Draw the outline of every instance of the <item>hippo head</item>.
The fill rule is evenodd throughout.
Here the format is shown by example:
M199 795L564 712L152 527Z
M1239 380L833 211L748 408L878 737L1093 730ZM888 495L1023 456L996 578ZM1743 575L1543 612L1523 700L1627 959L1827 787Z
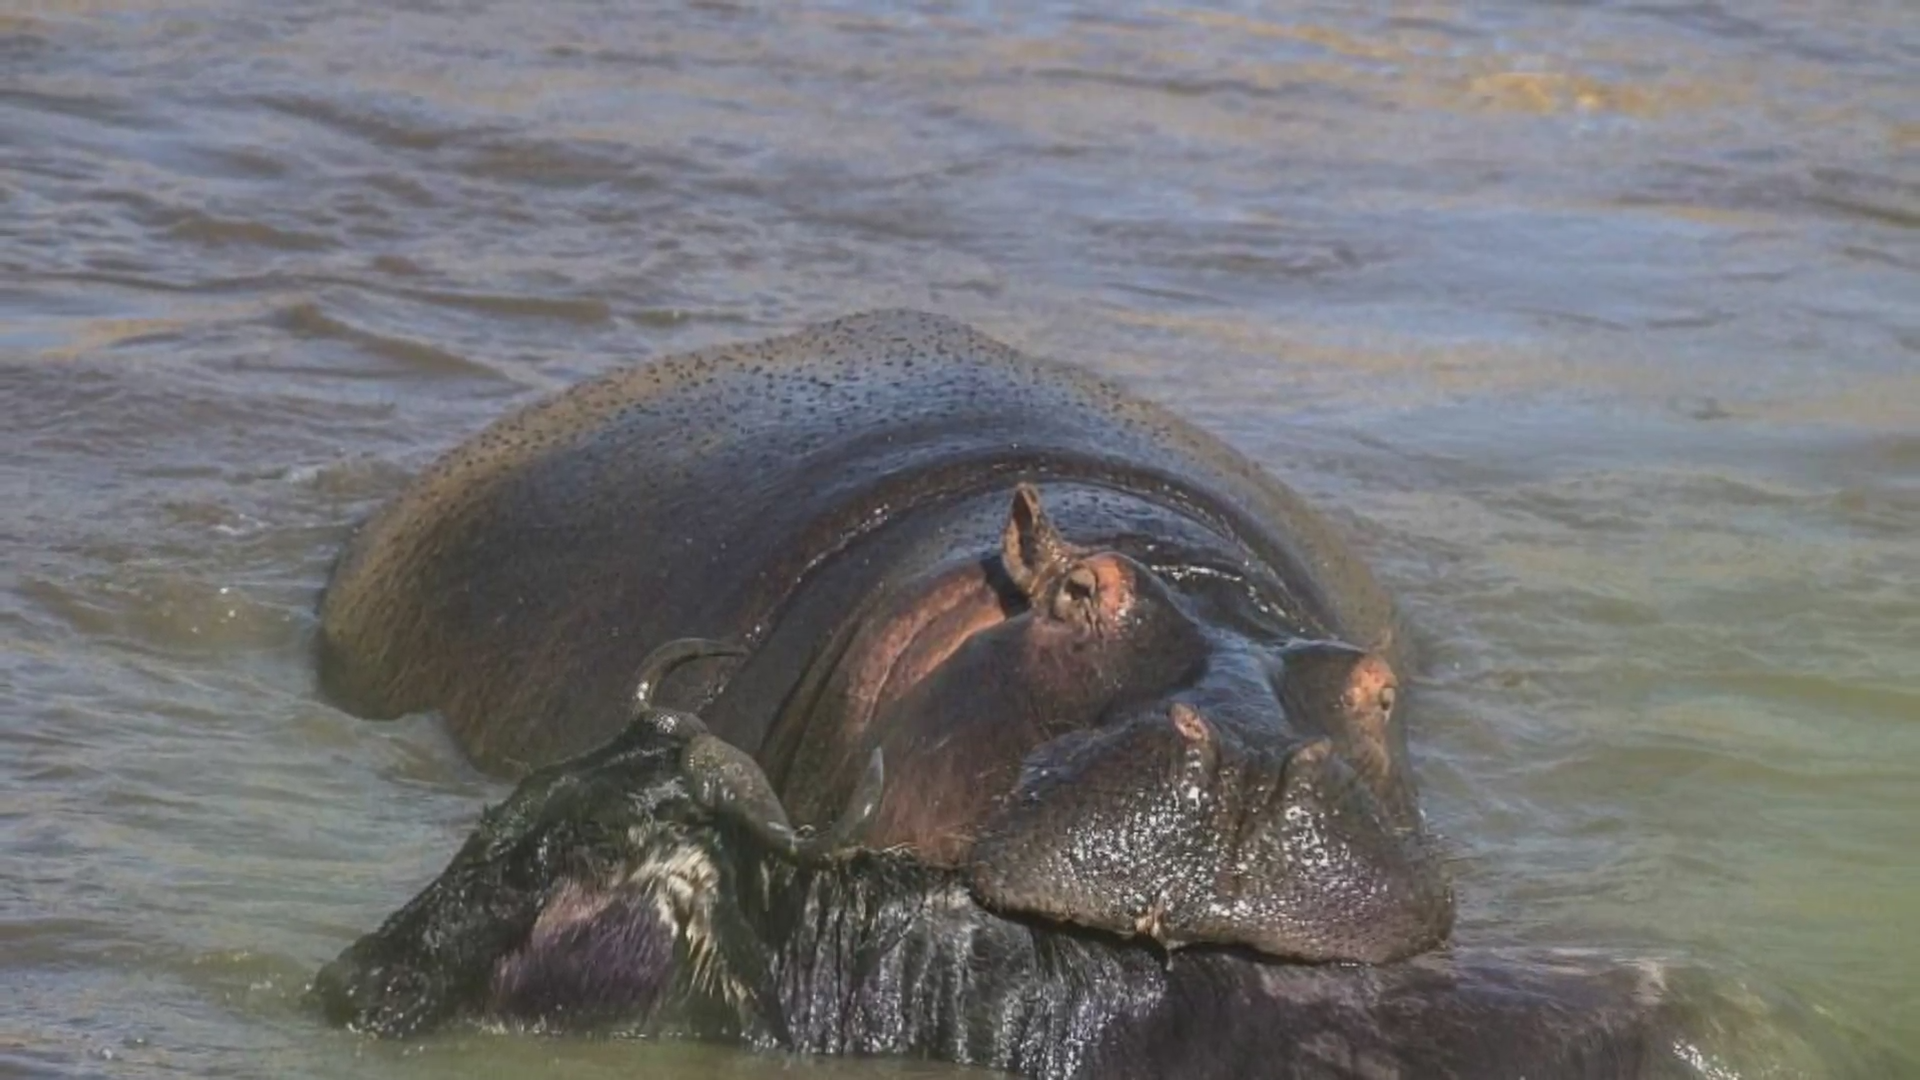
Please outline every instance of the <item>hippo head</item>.
M991 581L1001 599L997 612L949 600L893 657L893 683L868 724L871 746L884 755L890 779L869 824L868 844L914 848L933 862L968 867L978 899L991 908L1158 940L1166 948L1203 943L1246 946L1274 956L1306 961L1387 961L1435 947L1451 929L1453 900L1437 847L1423 832L1396 707L1397 684L1384 658L1344 643L1253 633L1213 614L1174 578L1121 551L1075 546L1052 527L1031 485L1017 490Z

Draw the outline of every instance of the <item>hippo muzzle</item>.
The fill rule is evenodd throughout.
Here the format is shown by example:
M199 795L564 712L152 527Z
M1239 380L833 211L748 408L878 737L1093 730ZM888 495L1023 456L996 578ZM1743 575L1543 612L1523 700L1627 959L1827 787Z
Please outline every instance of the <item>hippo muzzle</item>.
M976 893L987 905L1151 938L1170 950L1193 943L1242 945L1273 956L1309 961L1392 961L1433 948L1445 940L1454 918L1454 899L1436 846L1419 832L1394 826L1369 789L1324 737L1301 743L1282 756L1247 747L1186 704L1176 702L1163 712L1142 713L1112 727L1070 734L1031 755L1015 791L982 831L973 848L972 879Z

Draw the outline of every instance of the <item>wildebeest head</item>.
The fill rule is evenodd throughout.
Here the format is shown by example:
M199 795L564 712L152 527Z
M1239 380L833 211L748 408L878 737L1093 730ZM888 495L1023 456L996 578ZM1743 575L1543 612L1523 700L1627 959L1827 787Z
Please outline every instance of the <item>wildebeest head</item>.
M824 853L872 807L856 798L844 826L815 841L797 837L765 776L748 755L708 733L697 716L652 706L648 695L666 666L731 647L687 639L661 647L643 664L637 713L625 732L600 748L528 775L508 799L490 810L445 871L410 903L323 968L310 993L332 1023L392 1037L427 1030L457 1016L491 1016L539 1025L589 1026L598 1018L644 1017L661 1024L680 1022L714 1034L781 1039L759 933L739 911L739 867L760 862L763 852L802 861ZM872 792L880 780L877 770L861 790ZM704 1009L710 1021L682 1015Z

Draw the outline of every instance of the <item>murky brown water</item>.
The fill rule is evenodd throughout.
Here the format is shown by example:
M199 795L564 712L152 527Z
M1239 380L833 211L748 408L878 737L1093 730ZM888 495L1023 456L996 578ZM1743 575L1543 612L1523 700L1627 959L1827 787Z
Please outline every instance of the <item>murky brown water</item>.
M1086 362L1198 418L1349 519L1427 639L1422 762L1434 815L1467 851L1465 936L1680 952L1811 1003L1853 1038L1920 1059L1920 13L1909 0L1210 6L1114 14L1086 0L1002 16L979 4L729 5L46 2L0 5L0 531L7 587L0 594L0 1071L71 1075L626 1075L640 1061L688 1076L762 1076L785 1066L717 1052L474 1035L389 1047L324 1030L295 1005L306 976L438 870L496 786L466 769L429 719L365 725L316 700L307 648L316 591L347 528L431 456L518 400L619 363L885 304L944 310L1028 349ZM934 1071L825 1062L817 1075Z

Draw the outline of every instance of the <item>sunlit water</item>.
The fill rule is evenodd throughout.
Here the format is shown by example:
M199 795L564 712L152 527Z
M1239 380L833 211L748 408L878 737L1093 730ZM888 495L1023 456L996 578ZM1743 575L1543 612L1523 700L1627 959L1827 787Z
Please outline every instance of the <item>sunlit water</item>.
M122 1075L629 1075L640 1060L687 1075L759 1076L790 1066L721 1052L478 1034L387 1046L326 1030L297 1003L310 972L431 877L499 786L467 769L429 717L369 725L317 700L308 650L316 592L347 529L437 452L531 394L650 356L887 304L950 312L1026 349L1087 363L1207 424L1338 514L1400 594L1425 646L1418 745L1431 811L1463 854L1465 937L1684 955L1808 1008L1920 1069L1920 254L1920 19L1909 0L1212 6L1114 15L1086 0L997 17L983 5L759 5L26 2L0 6L0 643L0 1072ZM927 1067L821 1062L814 1075L944 1072Z

